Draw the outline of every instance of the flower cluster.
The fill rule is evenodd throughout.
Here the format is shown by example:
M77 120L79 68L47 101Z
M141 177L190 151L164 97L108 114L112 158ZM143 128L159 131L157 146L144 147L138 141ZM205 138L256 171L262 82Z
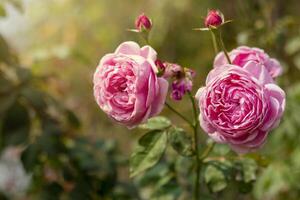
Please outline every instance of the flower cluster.
M192 80L195 76L195 71L189 68L185 68L175 63L164 62L166 63L162 63L163 69L164 69L162 75L165 79L169 79L172 81L171 88L171 92L170 96L172 100L178 101L182 99L185 94L192 91L192 88L193 84Z
M227 53L225 49L215 57L213 68L207 77L205 86L200 88L195 96L198 101L200 113L199 119L201 127L211 138L217 142L229 144L236 152L244 153L262 147L270 131L279 124L285 108L285 93L275 82L274 78L278 77L282 72L282 68L279 62L268 55L261 49L242 46ZM116 121L130 128L135 126L160 113L164 106L168 90L168 79L171 83L170 98L177 101L181 100L186 93L192 92L194 71L174 63L164 62L158 59L156 51L150 46L141 47L133 42L123 42L115 52L104 56L101 60L94 75L94 95L100 108ZM209 29L216 29L225 22L222 12L211 10L205 20L205 26ZM143 14L136 19L136 30L140 32L145 30L149 31L152 27L152 21Z

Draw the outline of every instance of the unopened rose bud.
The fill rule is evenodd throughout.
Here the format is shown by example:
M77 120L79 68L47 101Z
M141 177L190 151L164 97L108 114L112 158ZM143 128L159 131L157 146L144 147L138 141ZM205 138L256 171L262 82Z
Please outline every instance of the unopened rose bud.
M165 65L161 60L157 59L155 62L155 64L158 70L158 76L163 76L163 75L165 71L166 66Z
M136 29L140 31L140 32L144 30L148 30L147 31L151 30L152 26L152 22L144 13L139 16L138 17L135 22L135 25Z
M224 23L224 17L222 13L216 10L210 10L208 13L206 18L205 19L205 26L208 28L213 27L217 27Z

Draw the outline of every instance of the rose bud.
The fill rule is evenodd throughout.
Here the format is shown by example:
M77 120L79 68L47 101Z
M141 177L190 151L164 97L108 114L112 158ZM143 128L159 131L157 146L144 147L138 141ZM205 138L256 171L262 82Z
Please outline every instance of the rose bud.
M129 129L147 121L147 119L157 115L161 112L165 103L168 87L168 82L163 78L157 76L158 70L155 64L157 53L152 47L148 46L140 47L136 42L123 42L113 53L107 54L102 58L95 72L93 81L94 85L94 94L96 101L101 109L111 118L120 124L127 126Z
M205 26L208 28L213 27L217 27L224 23L224 17L222 13L216 10L210 10L208 13L206 18L205 19Z
M144 13L139 16L138 17L135 22L135 26L138 31L142 32L143 30L147 30L147 31L151 30L152 26L152 22L151 19L149 19Z
M164 64L161 60L157 59L155 62L155 64L158 70L158 75L161 76L164 74L166 66Z

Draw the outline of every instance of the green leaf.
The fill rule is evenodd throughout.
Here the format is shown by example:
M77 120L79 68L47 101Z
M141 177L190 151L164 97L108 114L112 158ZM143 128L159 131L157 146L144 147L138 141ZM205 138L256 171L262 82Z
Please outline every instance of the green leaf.
M45 112L45 110L47 107L46 100L45 102L44 94L40 91L34 88L25 88L21 93L30 103L34 108L37 112Z
M21 160L26 171L29 172L33 170L36 164L37 165L38 163L38 157L40 153L40 149L38 145L34 144L31 144L24 150L21 156Z
M258 168L257 163L252 159L246 158L242 160L243 173L243 177L245 182L248 183L252 181L256 180L256 176L257 168Z
M226 188L227 184L226 178L222 171L221 171L217 168L214 166L210 165L206 168L205 172L205 176L204 174L205 181L208 185L211 191L215 193L215 192L219 192Z
M5 96L0 96L0 117L2 117L5 113L15 102L17 96L16 92L12 91L11 93Z
M190 157L188 156L192 156L194 153L192 145L192 140L188 135L183 129L174 127L169 130L169 140L174 150L178 152L180 155Z
M162 130L167 128L171 126L171 121L168 119L164 117L160 116L154 118L150 118L147 122L147 123L144 124L139 126L139 128L149 130Z
M29 114L27 110L24 106L19 103L15 103L15 104L11 106L7 112L7 114L4 118L2 132L5 146L6 145L17 145L26 143L28 139L30 128L30 118Z
M166 132L156 131L151 131L143 136L139 141L139 144L135 149L131 156L130 161L130 177L133 177L155 165L160 159L162 156L166 148L167 144L167 134Z
M70 125L75 128L79 128L81 124L80 125L80 120L78 118L75 114L75 113L70 110L67 109L65 112L66 113L66 117Z
M217 155L221 155L223 156L229 153L230 151L230 149L228 145L224 144L216 144L213 149L213 152L217 154Z

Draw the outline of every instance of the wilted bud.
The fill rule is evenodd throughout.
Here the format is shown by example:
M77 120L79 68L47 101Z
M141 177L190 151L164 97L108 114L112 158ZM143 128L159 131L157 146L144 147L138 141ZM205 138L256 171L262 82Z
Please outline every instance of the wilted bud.
M191 91L193 85L192 80L191 80L187 78L181 78L183 79L173 81L171 89L171 98L174 100L178 101L182 99L182 98L186 93Z
M205 26L208 28L213 27L217 27L224 23L224 18L223 14L219 11L215 10L210 10L208 13L206 18L205 19Z
M144 13L139 16L138 17L135 22L135 26L137 30L141 32L141 31L146 30L148 31L151 30L152 26L152 22Z
M183 68L179 65L174 63L170 63L166 62L165 64L164 62L165 67L166 67L164 75L164 78L175 78L179 79L180 77L184 76L183 72Z

